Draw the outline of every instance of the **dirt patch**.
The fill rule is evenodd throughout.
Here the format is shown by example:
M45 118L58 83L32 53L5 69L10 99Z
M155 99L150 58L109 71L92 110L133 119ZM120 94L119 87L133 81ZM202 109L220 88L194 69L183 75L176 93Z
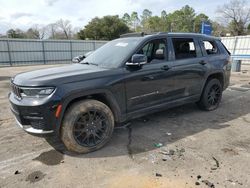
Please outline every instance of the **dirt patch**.
M222 148L224 149L220 149L225 153L231 155L239 155L239 153L233 149L229 148Z
M42 162L42 163L50 166L55 165L56 165L60 164L64 157L63 154L60 153L55 150L52 150L45 152L42 153L37 157L32 160L36 160Z
M30 173L26 179L26 181L29 181L30 183L34 183L39 181L43 179L46 175L47 174L45 174L40 171L35 171L31 173L31 175Z
M123 175L111 179L107 184L108 185L103 187L114 188L118 188L116 187L123 188L128 188L132 187L141 188L176 188L185 187L187 183L185 181L181 180L173 179L169 180L168 178L162 177L152 177L140 175Z
M9 118L5 119L0 119L0 125L5 124L3 123L7 123L13 121L13 118Z

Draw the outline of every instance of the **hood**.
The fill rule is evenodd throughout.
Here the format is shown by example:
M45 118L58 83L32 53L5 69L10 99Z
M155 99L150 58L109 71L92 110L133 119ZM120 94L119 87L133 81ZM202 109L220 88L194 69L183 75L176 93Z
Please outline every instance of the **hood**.
M73 65L68 65L60 67L51 68L39 70L28 72L18 74L14 77L13 82L15 84L21 86L56 86L59 84L74 82L90 79L98 76L98 72L101 72L106 70L108 70L94 65L76 64L71 64Z

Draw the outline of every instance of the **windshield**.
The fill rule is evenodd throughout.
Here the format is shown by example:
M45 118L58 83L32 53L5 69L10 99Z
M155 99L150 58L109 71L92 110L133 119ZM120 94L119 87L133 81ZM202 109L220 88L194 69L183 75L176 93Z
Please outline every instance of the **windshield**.
M116 68L120 65L137 46L142 39L143 38L136 38L130 37L132 38L122 38L111 41L107 43L92 53L84 59L81 63L93 64L96 65L109 68Z

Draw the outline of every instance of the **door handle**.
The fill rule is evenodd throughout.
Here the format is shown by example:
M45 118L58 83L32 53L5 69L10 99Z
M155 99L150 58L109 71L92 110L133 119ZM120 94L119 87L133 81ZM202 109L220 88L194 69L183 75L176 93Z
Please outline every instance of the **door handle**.
M199 62L199 64L204 65L207 63L203 60Z
M161 67L161 69L166 71L170 69L171 68L167 65L165 65Z

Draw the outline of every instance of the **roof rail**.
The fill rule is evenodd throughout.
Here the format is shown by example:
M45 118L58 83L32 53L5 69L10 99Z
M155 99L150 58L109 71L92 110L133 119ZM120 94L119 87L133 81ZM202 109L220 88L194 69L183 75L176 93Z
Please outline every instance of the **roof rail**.
M168 32L158 32L155 34L168 34Z
M120 38L131 37L142 37L146 35L157 35L164 34L168 34L168 32L154 32L150 33L140 32L136 32L132 33L128 33L120 35Z
M142 37L146 34L143 32L136 32L132 33L128 33L120 35L120 38L131 37Z

